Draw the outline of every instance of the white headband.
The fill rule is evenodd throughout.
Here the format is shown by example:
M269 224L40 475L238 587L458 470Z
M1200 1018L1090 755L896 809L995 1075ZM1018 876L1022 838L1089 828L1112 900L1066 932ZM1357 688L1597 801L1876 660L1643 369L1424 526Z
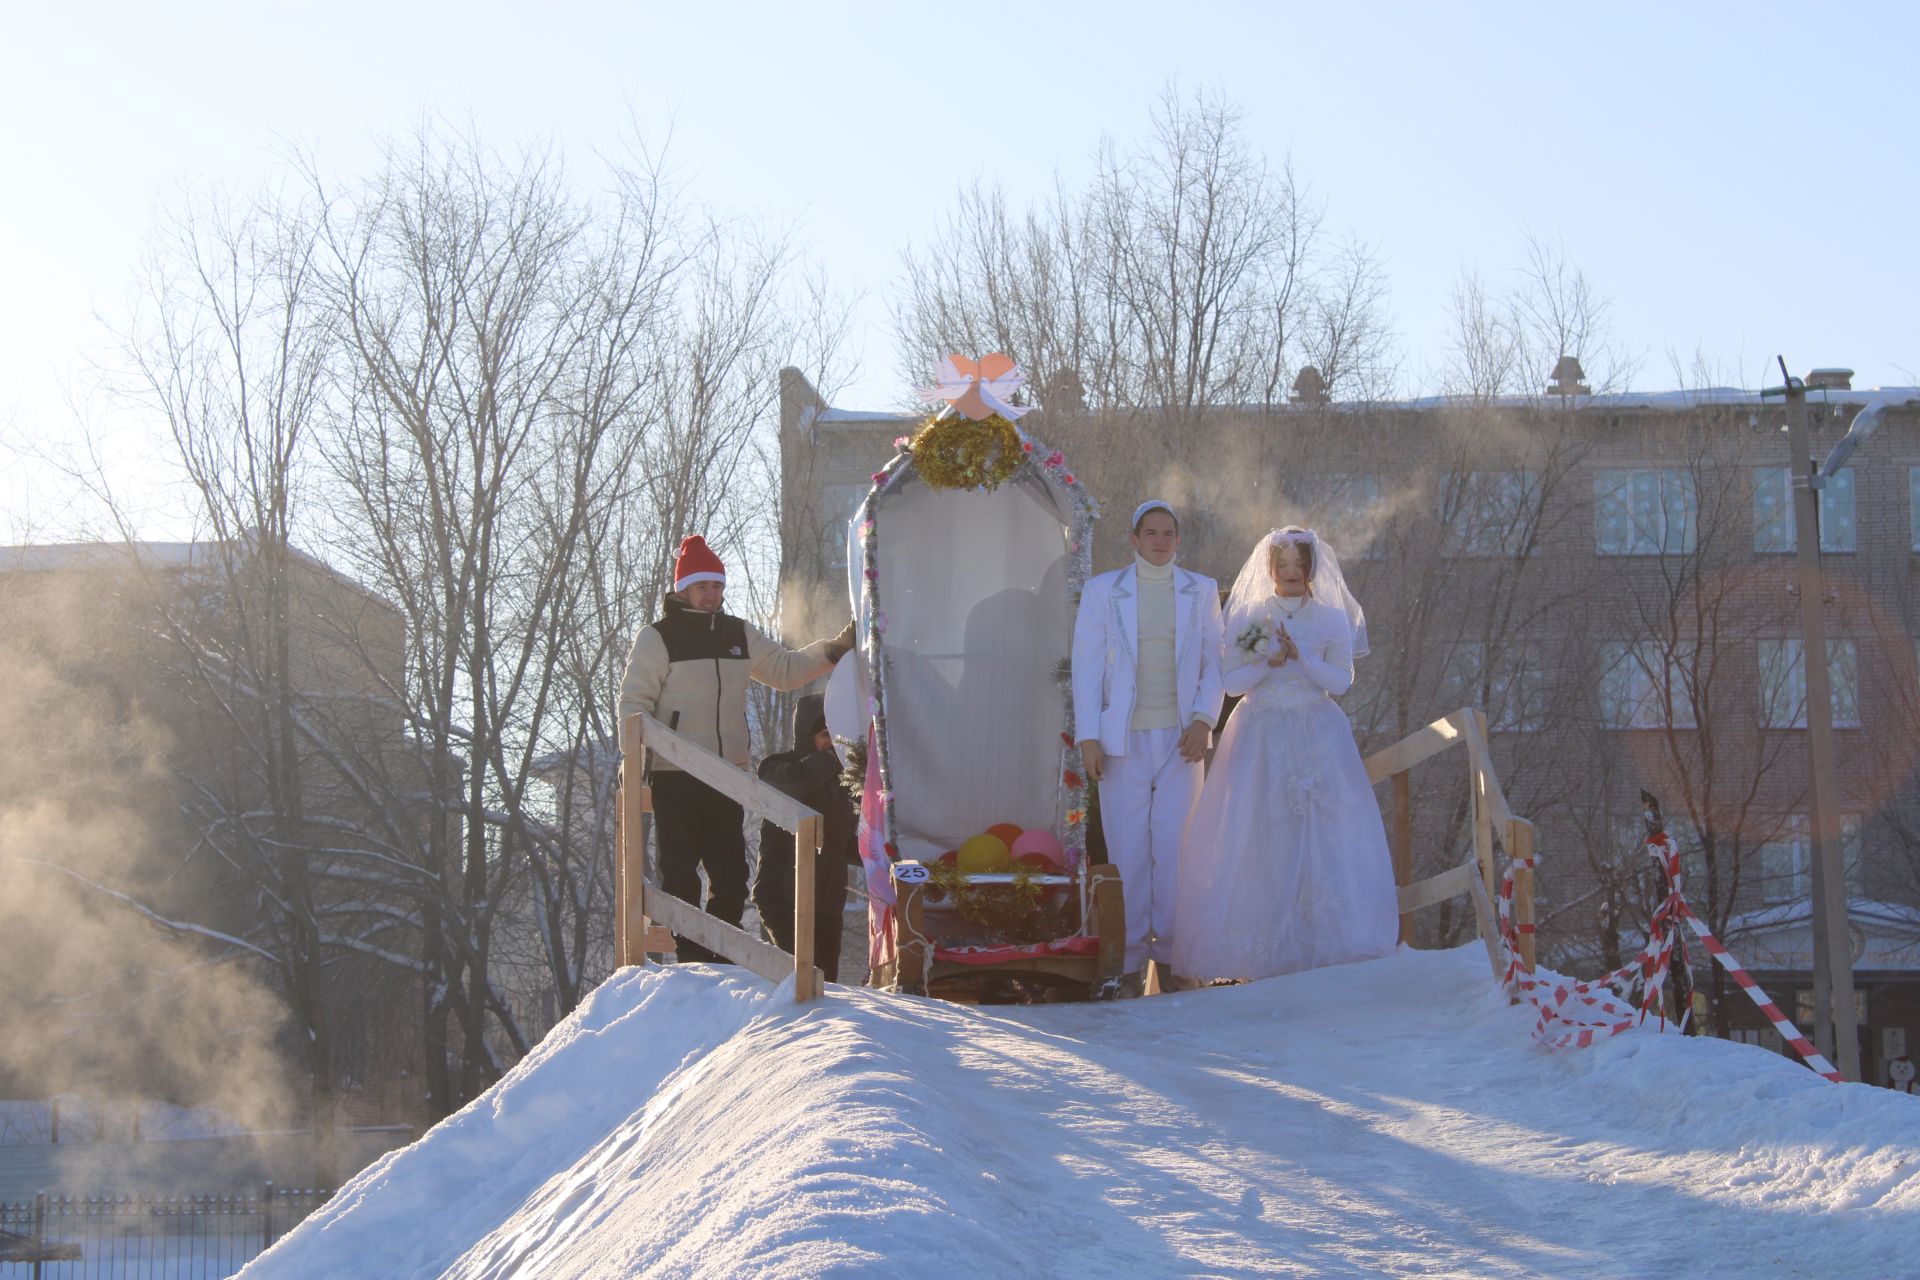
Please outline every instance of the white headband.
M1136 529L1144 516L1154 510L1165 510L1175 521L1177 527L1178 519L1177 514L1170 504L1162 500L1152 499L1143 503L1135 509L1129 526Z

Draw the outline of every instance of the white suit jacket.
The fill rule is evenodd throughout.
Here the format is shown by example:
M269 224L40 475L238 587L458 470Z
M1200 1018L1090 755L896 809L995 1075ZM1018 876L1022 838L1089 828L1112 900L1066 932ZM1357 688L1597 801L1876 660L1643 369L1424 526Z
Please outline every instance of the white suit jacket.
M1071 666L1076 743L1097 738L1108 755L1124 755L1137 694L1138 605L1136 567L1132 565L1092 577L1085 585L1075 622ZM1215 580L1174 566L1176 686L1181 730L1197 719L1217 726L1223 702L1221 667L1223 646L1221 609Z

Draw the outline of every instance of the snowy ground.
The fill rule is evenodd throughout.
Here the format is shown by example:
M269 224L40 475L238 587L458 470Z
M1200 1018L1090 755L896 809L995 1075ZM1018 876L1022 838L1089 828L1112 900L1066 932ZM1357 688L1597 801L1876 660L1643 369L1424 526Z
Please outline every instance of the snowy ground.
M1106 1005L978 1009L839 988L803 1011L760 981L698 967L628 972L611 981L498 1087L415 1145L378 1162L243 1274L250 1277L952 1276L1554 1275L1898 1276L1920 1274L1920 1099L1864 1086L1834 1086L1760 1047L1640 1033L1580 1053L1550 1054L1528 1041L1531 1016L1490 989L1478 944L1252 984Z

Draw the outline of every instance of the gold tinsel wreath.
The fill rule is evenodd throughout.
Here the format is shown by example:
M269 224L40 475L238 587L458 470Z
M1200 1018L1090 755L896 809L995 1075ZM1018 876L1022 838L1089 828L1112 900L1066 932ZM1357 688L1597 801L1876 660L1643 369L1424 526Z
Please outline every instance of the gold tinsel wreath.
M1035 871L1021 864L1013 867L1012 884L975 885L955 866L948 863L934 863L930 868L932 883L965 921L983 929L997 941L1009 943L1039 943L1069 934L1074 926L1070 904L1051 900L1034 880Z
M957 415L931 420L912 438L910 449L918 475L926 484L937 489L996 488L1014 475L1025 457L1017 429L1006 419L996 414L977 421Z

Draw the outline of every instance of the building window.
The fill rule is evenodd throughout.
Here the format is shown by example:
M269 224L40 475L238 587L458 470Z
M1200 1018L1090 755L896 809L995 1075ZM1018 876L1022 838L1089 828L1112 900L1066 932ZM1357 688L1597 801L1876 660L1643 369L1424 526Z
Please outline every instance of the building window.
M1811 897L1812 847L1809 822L1804 815L1792 815L1774 840L1761 845L1761 870L1764 897L1770 902L1801 901ZM1848 898L1864 898L1865 856L1860 815L1843 813L1840 820L1840 842Z
M1685 468L1657 469L1605 469L1595 472L1596 551L1603 555L1638 555L1689 554L1695 549L1698 502L1693 474Z
M1315 475L1304 478L1298 500L1308 513L1311 526L1324 532L1344 560L1378 559L1379 516L1382 487L1380 476L1372 474L1349 473Z
M1488 669L1485 644L1465 641L1454 646L1443 668L1441 680L1442 711L1450 712L1465 706L1479 706L1486 712L1490 729L1505 732L1536 732L1542 725L1546 666L1539 647L1519 644L1497 653L1492 668Z
M1816 1024L1816 1002L1814 990L1803 988L1795 993L1796 1024L1804 1032L1809 1033ZM1867 990L1866 986L1855 986L1856 1023L1862 1028L1869 1027ZM1790 1051L1788 1056L1797 1056Z
M1443 488L1441 518L1445 533L1445 551L1451 555L1473 557L1500 557L1521 555L1526 549L1539 499L1536 475L1526 471L1475 472L1452 476Z
M1604 643L1601 648L1600 710L1603 726L1614 729L1697 728L1693 704L1687 690L1686 672L1691 668L1696 645L1683 641L1670 647L1654 641Z
M823 487L821 504L823 564L829 573L847 569L849 532L851 521L870 490L869 484L828 484Z
M1789 467L1757 467L1753 469L1754 550L1762 553L1793 552L1798 546ZM1857 550L1857 521L1853 467L1844 467L1828 476L1828 483L1819 491L1820 539L1822 552L1851 553Z
M1771 729L1805 728L1807 699L1803 640L1797 639L1760 640L1757 644L1761 725ZM1857 645L1851 639L1834 639L1827 642L1832 718L1835 728L1858 728L1860 723Z

